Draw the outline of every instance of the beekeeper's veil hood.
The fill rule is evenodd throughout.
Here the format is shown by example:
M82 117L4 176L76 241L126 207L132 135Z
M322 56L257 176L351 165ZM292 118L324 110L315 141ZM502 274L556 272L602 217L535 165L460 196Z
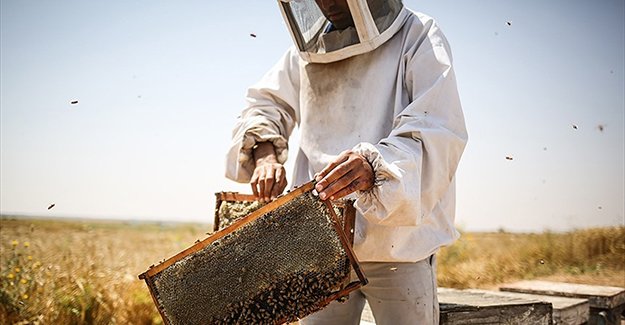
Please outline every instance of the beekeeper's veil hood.
M345 13L326 12L333 21L338 16L343 22L348 21L348 26L335 26L324 15L317 3L330 2L342 2L335 0L278 0L284 18L303 59L309 62L324 63L337 61L374 50L393 36L401 28L409 13L404 9L401 0L346 0L351 17L344 17Z

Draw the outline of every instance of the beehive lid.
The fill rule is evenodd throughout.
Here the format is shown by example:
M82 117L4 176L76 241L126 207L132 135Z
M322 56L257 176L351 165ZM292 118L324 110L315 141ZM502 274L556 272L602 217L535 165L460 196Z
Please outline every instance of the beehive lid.
M526 280L504 285L499 289L505 291L558 296L589 299L590 307L611 309L625 304L625 288L608 286L604 286L580 284L533 280Z

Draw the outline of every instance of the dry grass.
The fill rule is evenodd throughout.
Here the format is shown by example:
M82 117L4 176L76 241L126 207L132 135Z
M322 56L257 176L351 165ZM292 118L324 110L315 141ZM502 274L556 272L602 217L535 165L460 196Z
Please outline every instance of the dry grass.
M164 226L156 224L136 224L86 221L14 220L2 219L1 224L2 241L0 247L1 262L0 271L0 324L8 324L20 321L27 323L58 324L160 324L161 320L144 283L136 276L145 271L149 265L177 253L191 244L197 239L206 237L206 226L189 225Z
M148 266L173 255L193 244L196 239L205 238L209 225L186 224L168 225L114 222L11 219L3 218L0 224L1 239L0 248L0 324L22 323L61 324L160 324L161 320L153 304L145 284L137 278ZM466 233L457 244L442 250L438 258L440 286L461 288L471 287L490 288L502 283L519 279L536 278L618 286L625 287L625 273L623 269L625 254L625 227L584 230L565 234Z
M625 227L615 227L581 230L565 233L518 234L501 232L497 233L466 233L452 246L442 249L438 256L438 282L440 286L460 288L481 288L490 289L506 282L522 279L539 279L568 282L625 287Z

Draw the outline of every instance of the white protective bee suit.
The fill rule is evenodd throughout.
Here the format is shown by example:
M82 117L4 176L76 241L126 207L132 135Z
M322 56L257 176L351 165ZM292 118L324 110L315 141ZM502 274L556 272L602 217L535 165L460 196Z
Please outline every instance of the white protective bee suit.
M301 136L292 183L297 186L310 180L342 151L351 149L363 155L373 166L376 184L370 191L356 193L357 214L354 250L369 281L368 285L353 293L346 304L332 303L329 307L305 319L302 323L337 324L357 324L364 299L368 299L378 324L434 324L438 322L438 304L436 300L436 282L433 255L441 246L450 244L459 236L454 227L455 203L455 173L467 140L465 125L456 85L449 44L432 18L409 10L400 4L396 18L390 26L391 35L380 33L387 39L372 45L361 38L360 43L366 43L373 49L344 51L333 59L315 59L315 55L324 52L316 47L312 56L301 46L290 48L272 69L256 84L247 90L247 106L235 126L232 145L227 157L227 177L240 182L249 182L254 169L253 148L257 142L272 141L281 164L287 159L287 142L293 128L298 125Z

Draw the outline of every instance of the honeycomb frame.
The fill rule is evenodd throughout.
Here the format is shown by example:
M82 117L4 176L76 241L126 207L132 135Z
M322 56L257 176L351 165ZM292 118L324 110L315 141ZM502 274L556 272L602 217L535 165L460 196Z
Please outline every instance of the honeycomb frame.
M320 309L331 302L347 295L367 283L366 279L351 248L351 240L345 231L349 226L353 228L353 216L345 218L343 222L337 217L335 207L330 202L311 199L314 183L309 182L284 195L237 220L231 225L222 229L183 251L140 274L139 278L145 280L153 300L165 324L192 323L221 323L225 324L240 323L277 324L290 321L294 321ZM234 301L225 308L226 318L195 319L193 313L187 312L189 319L175 315L176 297L185 296L185 292L168 293L177 288L176 281L187 284L194 279L185 279L186 274L179 274L187 270L183 263L191 263L192 259L210 250L212 246L223 242L226 252L230 252L231 246L227 243L236 243L237 235L268 220L284 206L297 206L299 201L290 202L305 196L309 200L315 200L314 205L326 217L325 229L334 236L332 242L305 242L316 245L327 245L336 252L340 252L343 261L335 265L341 265L339 275L332 264L327 270L310 269L291 274L281 282L273 281L259 291L250 291L256 295L244 303ZM234 280L224 284L226 292L232 287L243 292L248 292L246 288L241 289ZM264 272L258 273L248 269L246 274L253 273L256 279L264 279ZM345 283L350 277L350 271L356 274L355 281ZM241 199L241 195L228 195L232 198ZM201 267L210 268L209 263L203 263ZM307 235L300 230L295 236ZM266 305L270 303L275 304L270 310ZM283 300L281 294L289 296ZM343 207L344 215L348 209ZM174 281L170 274L175 274ZM232 318L227 315L232 311ZM323 284L324 280L330 284ZM224 308L219 308L220 313ZM330 273L320 273L326 271Z

